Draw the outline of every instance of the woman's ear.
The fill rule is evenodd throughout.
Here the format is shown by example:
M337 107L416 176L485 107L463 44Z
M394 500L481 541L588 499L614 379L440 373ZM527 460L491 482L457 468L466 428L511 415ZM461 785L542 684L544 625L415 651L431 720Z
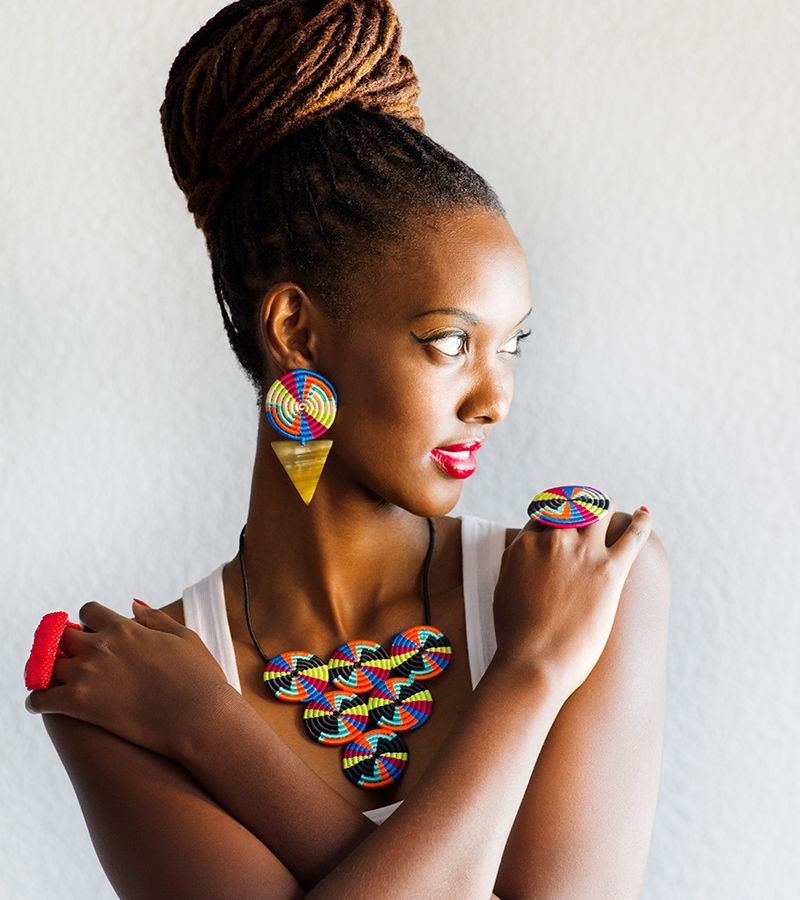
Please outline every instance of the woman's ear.
M259 327L267 364L272 361L281 372L299 368L313 368L317 347L317 335L318 311L306 293L294 282L282 282L272 286L261 302Z

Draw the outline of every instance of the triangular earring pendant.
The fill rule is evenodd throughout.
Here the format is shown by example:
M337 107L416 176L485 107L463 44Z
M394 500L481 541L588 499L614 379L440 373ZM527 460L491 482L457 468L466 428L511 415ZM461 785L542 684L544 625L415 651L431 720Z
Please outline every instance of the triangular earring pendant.
M271 442L272 448L305 504L309 505L316 489L333 442L329 440L314 440L304 445L292 440Z

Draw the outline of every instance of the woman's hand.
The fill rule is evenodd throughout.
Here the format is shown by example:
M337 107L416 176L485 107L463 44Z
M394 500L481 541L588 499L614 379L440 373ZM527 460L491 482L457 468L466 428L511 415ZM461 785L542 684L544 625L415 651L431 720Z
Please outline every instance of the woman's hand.
M67 655L56 659L50 688L29 693L25 708L34 713L61 713L99 726L133 743L175 759L179 758L195 727L201 726L205 716L213 713L231 687L218 663L196 632L176 622L165 613L133 602L134 619L129 619L97 602L88 602L79 611L80 622L90 630L66 629L59 645Z
M606 547L606 534L616 506L612 498L608 513L597 522L580 528L560 529L529 521L504 553L494 597L494 617L499 655L527 668L542 670L565 692L565 699L586 679L598 660L609 638L624 583L635 559L651 532L650 515L642 510L635 511L627 528L612 546Z

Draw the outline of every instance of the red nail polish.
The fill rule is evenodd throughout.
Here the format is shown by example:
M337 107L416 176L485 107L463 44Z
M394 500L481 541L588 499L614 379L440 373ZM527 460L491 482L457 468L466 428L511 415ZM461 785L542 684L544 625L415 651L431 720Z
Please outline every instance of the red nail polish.
M148 604L144 601L137 598L133 598L135 603L137 603L150 609L149 604Z
M648 513L649 513L649 509L645 506L643 505L639 507L641 508L640 509Z

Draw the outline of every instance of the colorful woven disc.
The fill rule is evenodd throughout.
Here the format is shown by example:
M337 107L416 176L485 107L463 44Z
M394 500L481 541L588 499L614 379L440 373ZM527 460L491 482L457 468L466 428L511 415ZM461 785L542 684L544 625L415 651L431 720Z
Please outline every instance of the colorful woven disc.
M594 523L607 514L610 506L610 497L589 486L568 485L550 488L535 495L528 507L528 514L533 521L553 527L562 528L578 528Z
M46 689L50 686L55 659L68 655L58 645L67 627L83 630L81 625L69 621L67 612L57 611L45 614L40 621L35 631L31 651L24 670L25 687L29 691Z
M272 426L283 435L302 444L320 437L327 432L333 423L336 414L338 398L332 385L325 378L307 369L297 369L288 372L272 384L265 398L265 411Z
M272 657L267 662L263 676L265 685L278 699L290 702L304 702L325 691L329 685L328 666L312 652L295 650Z
M376 727L381 727L400 732L415 730L428 720L432 710L433 699L429 690L418 683L412 678L392 678L374 689L368 700L368 708Z
M367 640L354 640L340 645L333 653L328 663L328 670L333 684L345 690L357 693L366 693L390 678L392 663L385 649L378 643Z
M330 690L311 698L305 707L303 716L306 727L313 738L322 744L335 745L346 743L370 727L368 703L365 699L351 692Z
M388 787L399 780L404 773L408 762L408 749L402 737L393 731L385 729L376 729L358 735L343 747L342 762L344 772L348 779L358 787L367 789Z
M452 653L452 648L448 639L442 631L430 625L421 625L407 629L395 636L391 645L390 658L392 667L398 676L407 677L412 676L416 679L423 680L436 677L449 666Z

